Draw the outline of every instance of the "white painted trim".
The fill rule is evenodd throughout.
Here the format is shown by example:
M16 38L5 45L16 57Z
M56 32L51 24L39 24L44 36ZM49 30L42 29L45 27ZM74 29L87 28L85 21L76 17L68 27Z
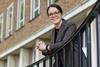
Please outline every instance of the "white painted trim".
M20 25L21 21L23 21L23 26L25 23L24 24L25 20L25 1L27 0L23 0L24 5L22 6L24 6L23 11L23 18L24 19L20 20L21 14L20 15L21 12L20 7L21 9L20 5L21 7L20 1L22 0L18 0L17 4L18 2L17 7L17 25L16 23L17 27L16 25L16 30L20 29L21 26Z
M70 12L72 13L67 13L68 15L63 18L68 19L76 15L86 9L94 4L97 0L90 0L87 2L86 3L75 10L73 11Z
M1 21L1 25L2 23L1 28L1 33L0 37L1 37L0 41L4 40L3 39L3 20L4 22L3 18L4 20L3 13L1 13L0 16L2 18Z
M18 49L24 46L31 41L32 41L38 37L44 34L50 30L54 28L54 25L50 25L48 26L45 28L44 28L31 36L22 42L18 44L12 48L11 48L0 55L0 59L1 58L5 56ZM84 10L93 5L97 0L91 0L89 1L83 5L81 6L77 9L72 12L64 17L66 19L68 19L74 16Z
M8 10L15 4L13 2L8 6L7 10Z
M7 16L6 20L7 18L6 25L6 36L4 37L8 37L9 35L13 33L13 18L14 6L13 5L14 3L13 2L8 6L7 10L7 14L6 18ZM9 23L11 23L11 29L9 29ZM9 17L9 14L12 14L12 18ZM12 8L12 11L10 13L10 9ZM9 19L11 19L11 22L9 22Z
M32 0L30 0L30 21L32 18L32 8L33 10L32 5Z
M48 25L47 28L42 29L44 30L39 31L35 34L34 34L27 39L13 47L14 48L11 48L5 52L0 55L0 59L1 58L14 51L24 46L26 45L24 44L26 44L40 36L47 32L53 28L54 28L54 25Z
M31 0L30 3L31 1L30 8L30 19L31 21L34 17L35 19L35 13L38 9L38 14L40 14L40 0L38 0L38 6L39 7L35 8L35 0Z
M92 67L97 67L97 38L96 34L97 36L96 25L96 20L95 18L92 22L90 28L91 26L91 61Z

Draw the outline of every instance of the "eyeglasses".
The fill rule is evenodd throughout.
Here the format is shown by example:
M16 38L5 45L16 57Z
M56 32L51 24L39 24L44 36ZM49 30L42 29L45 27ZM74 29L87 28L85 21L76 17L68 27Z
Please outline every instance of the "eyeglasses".
M47 14L50 16L56 15L60 13L59 11L56 11L52 13Z

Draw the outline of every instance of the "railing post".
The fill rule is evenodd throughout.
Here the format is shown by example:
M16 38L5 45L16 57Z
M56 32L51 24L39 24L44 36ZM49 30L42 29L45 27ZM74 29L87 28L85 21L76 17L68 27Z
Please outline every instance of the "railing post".
M65 61L66 57L65 59L66 56L65 47L63 49L63 57L64 63L63 64L64 66L62 67L66 67L65 65L66 63L66 59Z
M58 53L57 51L55 60L56 64L56 67L58 67L58 63L59 65L58 60L59 62L58 57Z
M97 62L97 67L100 67L100 8L98 8L98 12L95 14L97 14L96 18L97 28L97 57L98 59L97 60L98 64ZM99 5L99 7L100 7L100 6Z
M79 35L80 36L79 39L80 41L78 47L78 57L79 55L78 60L79 65L77 66L82 67L83 67L82 64L82 53L81 55L82 51L81 49L82 47L82 32L80 32Z
M39 67L39 61L37 64L37 67Z
M86 26L87 36L87 58L88 56L87 61L87 67L91 67L91 32L90 34L91 31L89 22Z
M50 56L49 65L49 67L52 67L52 56Z
M72 63L71 67L74 67L74 51L73 40L70 42L72 53L72 59L71 63ZM76 60L76 62L77 62L77 61Z
M46 60L43 60L43 67L46 67Z

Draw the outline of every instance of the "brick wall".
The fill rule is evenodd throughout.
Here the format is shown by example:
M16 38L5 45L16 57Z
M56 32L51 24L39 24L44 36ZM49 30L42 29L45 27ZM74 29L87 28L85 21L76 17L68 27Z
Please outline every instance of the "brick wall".
M13 28L13 33L10 37L6 38L4 38L4 39L0 44L0 53L1 53L17 44L18 43L32 34L32 33L37 31L41 28L48 24L49 20L46 14L47 2L47 0L40 0L41 2L40 1L41 5L41 11L40 9L41 13L38 17L33 20L30 21L30 0L24 0L26 1L25 4L25 23L24 27L23 27L20 29L16 31L16 27L17 17L17 0L1 0L0 5L0 14L3 13L4 15L4 25L3 23L4 27L4 30L2 31L6 32L6 16L7 8L13 1L14 3L14 15L13 26L14 30ZM57 3L63 8L64 14L67 10L68 11L73 8L81 2L80 0L58 0L58 2Z

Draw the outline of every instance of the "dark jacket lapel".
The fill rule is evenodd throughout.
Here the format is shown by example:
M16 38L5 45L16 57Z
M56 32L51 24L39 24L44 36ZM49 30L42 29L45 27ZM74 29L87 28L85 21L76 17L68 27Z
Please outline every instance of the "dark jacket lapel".
M51 43L54 43L55 41L55 27L52 31L52 36Z
M57 37L56 42L60 41L64 34L65 26L65 20L63 20L61 27L59 30Z

